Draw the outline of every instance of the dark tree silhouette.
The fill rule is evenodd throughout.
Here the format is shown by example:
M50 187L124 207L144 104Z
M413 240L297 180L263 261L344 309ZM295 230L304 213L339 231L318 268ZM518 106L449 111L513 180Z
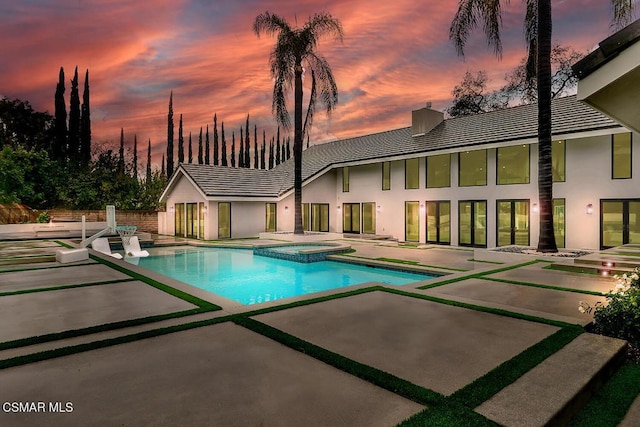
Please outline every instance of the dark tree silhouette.
M258 151L257 132L257 125L254 124L254 169L258 169L259 167L259 156Z
M83 167L88 167L91 159L91 130L90 107L89 75L88 68L85 74L83 97L81 108L80 133L80 154L81 162Z
M151 142L149 138L148 145L147 157L146 176L146 184L148 188L151 184L152 177L151 158ZM164 156L163 158L163 164L164 162ZM163 170L164 168L164 163L163 165Z
M189 132L188 155L188 163L191 164L193 163L193 159L192 140L192 134L193 133Z
M179 125L178 146L178 164L183 163L184 163L184 147L183 128L183 124L182 115L181 113L179 120Z
M120 177L124 176L125 170L124 149L124 137L123 128L121 128L120 143L119 153L117 167L117 173L119 177Z
M274 166L274 138L272 137L270 142L269 151L268 165L268 169L272 169Z
M246 123L245 128L245 142L244 157L244 161L243 163L245 168L250 168L250 139L249 132L250 134L249 119L249 115L247 115Z
M80 144L80 102L79 93L78 70L76 65L73 79L71 81L71 87L69 109L68 140L68 155L70 163L76 166L79 164Z
M206 126L205 149L205 154L204 161L205 159L205 164L208 165L210 164L210 142L208 124Z
M215 165L219 165L219 143L218 139L217 120L217 116L215 113L213 122L214 126L213 133L214 131L213 138L213 164Z
M64 161L67 150L67 119L66 106L64 98L65 87L64 78L64 70L61 66L59 74L59 80L56 87L55 98L55 141L53 149L54 155L57 160Z
M236 132L232 131L232 139L231 152L231 156L230 163L231 161L231 166L234 167L236 166L235 157L235 133Z
M224 166L228 166L227 156L226 151L226 142L224 128L224 122L222 122L221 129L221 141L222 139L221 146L221 165ZM215 147L215 142L214 145Z
M245 167L244 162L244 144L243 129L241 125L240 132L240 146L238 160L238 167L243 168Z
M161 174L166 177L165 162L165 156L164 153L162 157L161 170Z
M302 28L292 28L282 17L266 12L257 16L254 25L254 31L258 36L262 33L272 36L277 36L277 41L270 55L270 68L274 83L272 110L278 122L286 128L290 128L290 120L286 105L286 88L294 86L294 142L293 146L294 162L294 234L304 234L302 218L302 149L304 136L311 128L316 99L316 91L319 90L319 97L329 114L337 103L337 86L327 60L315 52L319 38L326 35L335 35L337 39L342 40L343 32L341 22L326 13L316 14L307 21ZM303 63L305 69L310 71L311 77L310 99L305 120L303 125Z
M137 148L137 134L134 134L133 158L132 167L132 173L133 177L137 180L138 178L138 169Z
M173 172L174 160L174 130L173 115L172 94L171 90L169 103L168 122L167 147L167 164L166 175L168 179L172 176Z
M266 150L266 133L263 129L263 140L260 152L260 168L264 170L265 169L266 169L266 160L265 156Z

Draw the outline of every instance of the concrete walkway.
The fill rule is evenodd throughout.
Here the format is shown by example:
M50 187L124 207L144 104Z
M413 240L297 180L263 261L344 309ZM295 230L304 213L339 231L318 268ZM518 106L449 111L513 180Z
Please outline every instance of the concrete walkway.
M0 362L14 364L0 371L0 395L2 402L44 403L45 411L24 412L0 411L0 425L298 425L392 426L422 411L426 407L351 375L228 320L212 325L212 320L316 297L309 295L253 306L244 306L147 271L148 277L221 306L222 310L83 334L82 329L115 322L140 321L150 316L179 313L197 306L98 262L62 266L53 262L25 263L0 265L0 344L64 331L79 330L81 336L0 349ZM379 290L258 315L251 318L347 358L446 396L472 383L496 367L558 331L560 327ZM590 321L576 310L580 299L593 303L602 297L580 293L585 290L601 292L613 283L610 279L545 270L545 262L498 272L492 271L509 266L474 262L472 252L457 249L391 247L349 239L359 257L405 259L450 270L452 275L433 279L433 283L458 278L456 282L428 289L418 289L423 285L387 286L420 296L435 297L576 324ZM14 365L18 357L99 341L103 347L32 363ZM12 254L55 250L55 244L0 242L0 259L12 259ZM198 321L207 325L166 334L160 329ZM639 425L637 403L628 413L627 425ZM111 259L108 260L137 272L146 271ZM561 396L561 390L553 390L548 396ZM568 289L543 289L534 284ZM66 408L73 410L55 413L50 410ZM145 332L159 336L142 339ZM345 288L323 294L344 292Z

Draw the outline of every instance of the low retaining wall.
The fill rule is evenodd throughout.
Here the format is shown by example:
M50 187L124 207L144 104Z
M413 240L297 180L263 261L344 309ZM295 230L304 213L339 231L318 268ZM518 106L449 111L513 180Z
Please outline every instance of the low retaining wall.
M118 225L133 225L137 226L138 230L151 233L158 233L158 213L155 211L126 211L116 209L116 221ZM52 219L54 223L61 222L81 221L83 214L88 222L106 222L106 210L76 210L54 209L47 211Z

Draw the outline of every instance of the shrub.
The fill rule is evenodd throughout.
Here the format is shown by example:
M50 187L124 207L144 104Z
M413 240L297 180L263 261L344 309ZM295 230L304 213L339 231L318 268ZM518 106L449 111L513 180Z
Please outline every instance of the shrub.
M594 308L594 317L593 332L629 341L631 356L640 354L640 267L636 267L632 273L613 277L618 280L613 290L606 295L607 304L596 304L593 308L582 302L579 308L581 312L590 312Z
M39 223L48 223L51 219L51 218L47 211L44 211L40 213L36 219L36 222Z

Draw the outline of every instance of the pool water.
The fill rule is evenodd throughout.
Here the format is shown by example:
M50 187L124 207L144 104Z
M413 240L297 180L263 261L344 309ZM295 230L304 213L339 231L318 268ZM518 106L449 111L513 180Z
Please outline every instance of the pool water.
M139 259L138 265L240 303L249 305L375 281L387 284L402 285L430 279L433 275L411 273L330 261L324 261L312 263L301 263L258 256L254 256L251 250L219 248L163 248L158 250L150 249L151 256Z

